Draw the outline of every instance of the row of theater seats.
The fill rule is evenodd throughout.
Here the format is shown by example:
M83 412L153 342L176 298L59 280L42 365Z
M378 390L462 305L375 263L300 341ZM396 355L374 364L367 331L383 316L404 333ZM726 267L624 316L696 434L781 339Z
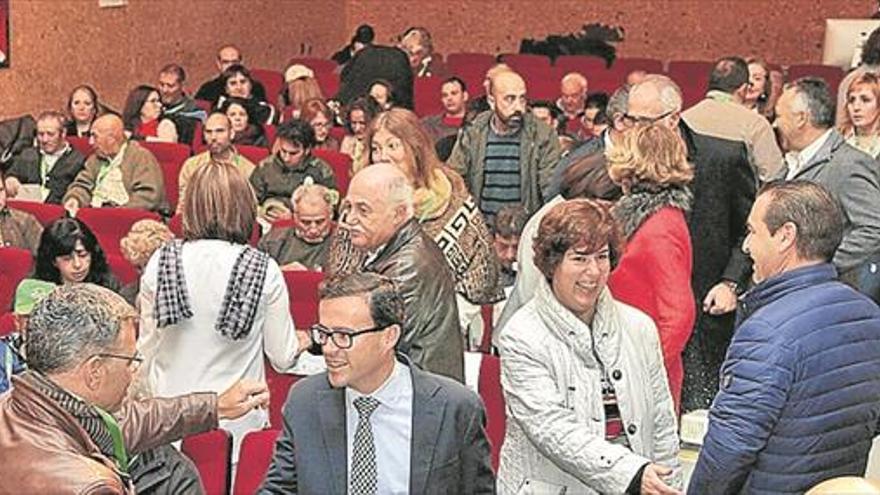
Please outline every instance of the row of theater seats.
M582 55L561 55L553 62L547 56L531 54L506 54L498 56L482 53L452 53L446 56L446 65L450 73L464 80L472 97L482 95L484 91L482 85L486 70L500 60L508 64L524 76L528 84L529 97L534 100L555 100L559 95L559 82L562 76L569 72L580 72L589 79L589 92L602 91L610 94L623 83L627 74L635 70L643 70L650 73L666 73L682 87L685 108L697 103L705 94L713 61L669 61L667 65L660 60L648 58L619 58L608 68L602 58ZM441 112L440 87L444 79L433 77L422 77L414 80L414 111L422 117ZM329 60L314 58L301 58L290 61L310 66L315 72L316 77L324 95L329 98L337 93L339 82L335 64ZM834 92L844 74L839 67L811 64L794 64L785 69L788 81L805 76L816 76L824 78ZM265 86L269 100L273 103L283 87L283 75L279 71L267 69L254 69L251 74ZM774 69L782 69L778 66L770 67Z
M205 150L204 142L199 137L193 146L179 143L139 142L155 156L162 169L166 195L171 211L175 211L179 194L179 174L184 162L192 155ZM312 153L329 164L333 170L341 196L346 193L350 177L352 160L347 154L331 150L317 149ZM242 145L235 148L245 157L256 165L271 154L269 148ZM72 146L85 156L89 156L93 151L93 147L88 138L67 136L67 140ZM274 126L264 126L267 131L267 136L271 137L270 143L274 140L275 132ZM200 129L197 136L201 136Z

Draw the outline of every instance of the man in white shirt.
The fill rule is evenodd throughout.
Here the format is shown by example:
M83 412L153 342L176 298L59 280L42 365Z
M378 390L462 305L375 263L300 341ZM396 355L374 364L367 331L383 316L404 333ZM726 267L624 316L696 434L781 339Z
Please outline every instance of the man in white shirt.
M845 218L844 236L832 260L842 279L876 300L880 299L880 278L878 274L876 255L880 249L880 179L878 175L880 167L873 158L846 143L842 135L833 129L834 117L834 101L824 80L817 78L802 78L788 85L776 105L777 118L776 123L784 150L787 169L784 176L785 180L802 179L822 184L840 202Z
M405 303L392 280L378 274L364 272L326 281L320 288L319 323L311 328L312 341L321 346L328 372L302 380L291 392L284 409L284 429L276 445L274 459L259 493L347 493L351 494L448 493L494 493L495 482L489 459L489 446L485 431L485 411L478 396L459 383L421 370L395 351L401 332Z

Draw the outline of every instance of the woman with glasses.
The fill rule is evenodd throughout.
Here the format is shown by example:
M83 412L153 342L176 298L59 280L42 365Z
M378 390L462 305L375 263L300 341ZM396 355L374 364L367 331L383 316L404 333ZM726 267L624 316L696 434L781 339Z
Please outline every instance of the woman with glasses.
M279 267L270 257L247 244L256 222L256 201L247 181L233 164L213 162L197 169L190 181L182 212L183 238L166 244L151 257L142 275L139 299L142 322L137 348L145 355L139 381L149 395L173 396L201 390L222 392L240 379L265 380L264 355L278 372L286 372L296 364L298 354L310 344L306 332L296 332L289 312L288 293ZM220 426L233 434L235 460L237 456L243 434L267 427L268 412L256 409L239 419L220 422Z
M516 312L500 336L501 378L508 414L498 476L499 493L639 493L647 495L674 495L681 484L678 456L679 444L676 421L655 325L646 314L615 299L607 287L608 275L619 257L622 241L617 225L605 205L591 200L577 199L556 204L541 220L534 245L535 263L541 273L534 298Z
M314 131L316 140L315 149L322 149L334 151L339 151L340 147L340 143L330 134L330 130L333 128L334 116L333 112L322 99L312 99L305 102L302 109L300 118L310 124Z
M122 117L127 133L134 139L165 142L178 142L177 128L172 120L163 117L163 106L157 89L147 85L141 85L133 89L128 96L124 108Z

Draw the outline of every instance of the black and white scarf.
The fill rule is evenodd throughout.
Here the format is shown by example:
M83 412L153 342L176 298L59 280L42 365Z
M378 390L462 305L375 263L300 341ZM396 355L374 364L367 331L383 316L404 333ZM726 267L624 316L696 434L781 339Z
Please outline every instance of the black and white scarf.
M248 335L255 320L266 277L269 255L247 245L237 257L223 299L220 312L214 327L222 336L239 341ZM174 240L161 248L159 260L155 313L158 328L176 324L193 316L185 281L182 262L182 241Z

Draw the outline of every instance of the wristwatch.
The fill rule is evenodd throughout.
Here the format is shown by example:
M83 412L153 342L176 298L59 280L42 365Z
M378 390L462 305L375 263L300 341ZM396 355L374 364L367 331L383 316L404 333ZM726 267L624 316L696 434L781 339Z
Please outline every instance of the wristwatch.
M734 281L730 280L722 280L721 283L728 287L730 290L736 294L738 291L738 283Z

